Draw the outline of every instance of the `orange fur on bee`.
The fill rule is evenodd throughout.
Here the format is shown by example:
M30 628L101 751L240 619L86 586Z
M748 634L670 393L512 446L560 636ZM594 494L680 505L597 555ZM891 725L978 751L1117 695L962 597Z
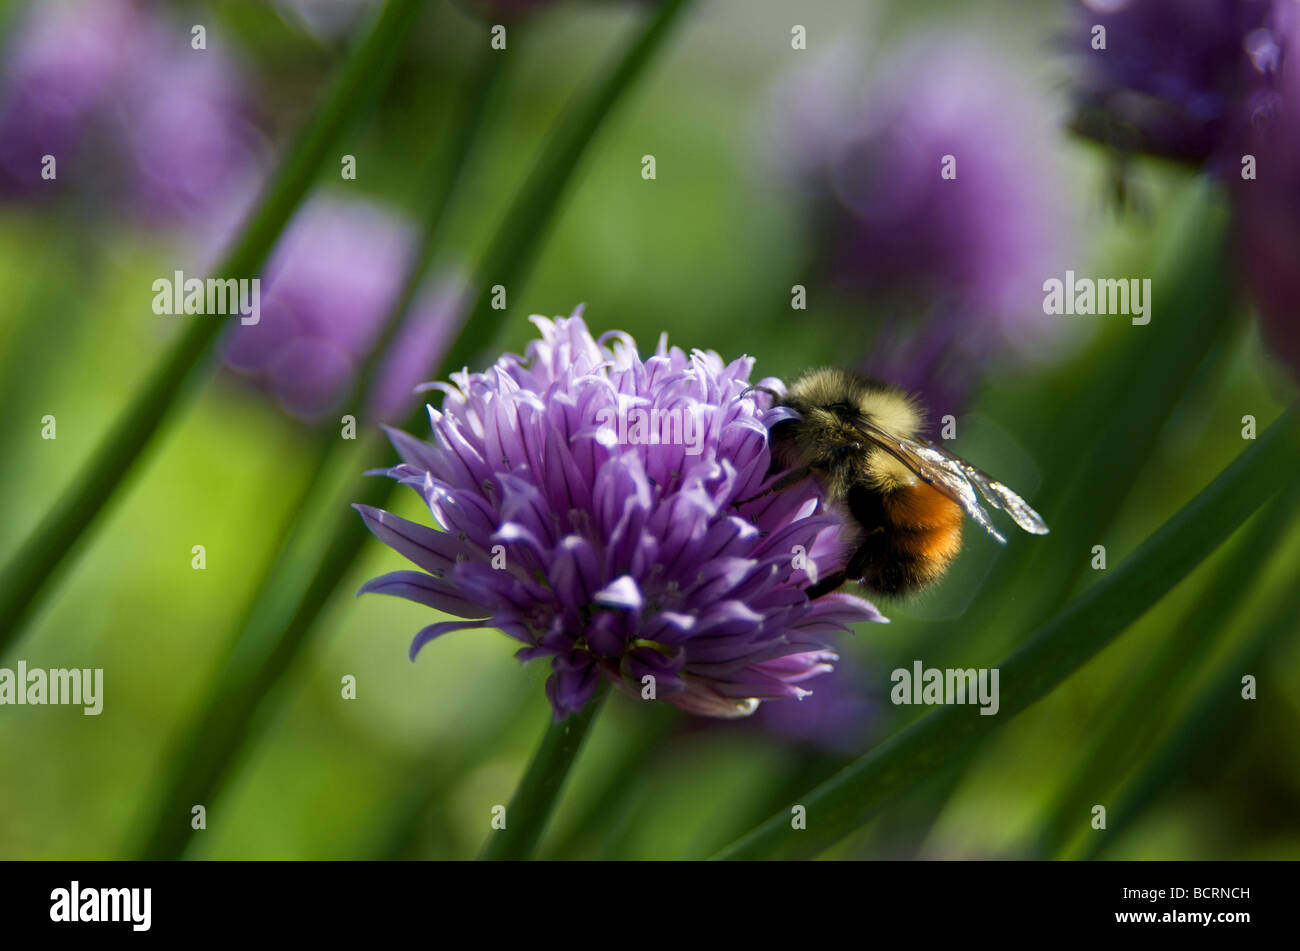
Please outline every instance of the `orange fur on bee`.
M920 482L885 494L882 501L886 516L899 532L896 543L899 549L911 555L943 565L957 554L961 546L961 530L965 514L957 504L929 485Z

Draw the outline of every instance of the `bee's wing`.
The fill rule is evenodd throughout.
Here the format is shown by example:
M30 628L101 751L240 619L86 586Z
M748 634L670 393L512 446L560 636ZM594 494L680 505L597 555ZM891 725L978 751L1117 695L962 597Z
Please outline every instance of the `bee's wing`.
M1049 531L1042 518L1019 496L975 467L930 442L919 442L898 436L868 422L862 422L863 432L873 443L899 460L924 481L957 503L967 515L980 525L1000 544L1007 540L997 529L987 511L980 502L975 489L995 508L1007 511L1018 526L1032 534L1045 534Z
M929 444L928 448L949 459L953 465L957 465L985 499L994 507L1006 511L1021 529L1032 534L1049 534L1049 529L1042 517L1022 498L1003 484L991 478L981 470L939 447Z

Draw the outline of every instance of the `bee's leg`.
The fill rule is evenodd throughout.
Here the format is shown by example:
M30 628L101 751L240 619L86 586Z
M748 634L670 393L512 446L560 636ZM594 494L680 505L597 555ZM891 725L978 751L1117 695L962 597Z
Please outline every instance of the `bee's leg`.
M734 501L733 506L740 506L770 494L788 489L798 484L811 475L811 469L807 467L791 470L771 484L768 488L748 498Z
M808 599L812 600L834 591L844 584L847 579L846 572L842 570L831 574L805 589Z

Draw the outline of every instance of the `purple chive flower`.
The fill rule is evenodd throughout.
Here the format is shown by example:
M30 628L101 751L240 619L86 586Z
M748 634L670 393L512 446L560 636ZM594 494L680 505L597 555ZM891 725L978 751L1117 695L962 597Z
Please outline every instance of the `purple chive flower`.
M100 207L119 207L152 225L203 222L249 192L261 169L261 140L246 118L246 97L238 71L221 51L219 38L209 29L206 50L192 50L189 29L153 13L147 5L129 0L52 0L34 6L18 25L0 72L0 189L34 198L70 191ZM42 156L49 154L57 160L57 179L42 180Z
M297 212L271 254L262 280L260 321L234 327L225 354L225 364L274 396L286 413L313 421L334 409L355 380L397 299L412 258L415 234L409 225L380 206L361 198L317 197ZM463 289L459 280L447 278L421 296L389 349L369 413L383 422L401 418L415 387L426 379L462 319Z
M879 705L872 695L872 687L862 667L847 654L843 654L836 665L835 676L819 680L813 693L796 704L771 704L760 707L751 722L766 733L796 744L844 754L861 752L869 734L879 718Z
M1067 43L1078 70L1074 91L1076 131L1126 152L1139 152L1196 164L1210 161L1238 138L1249 119L1248 103L1268 82L1276 66L1278 50L1273 22L1276 11L1291 0L1081 0L1074 8ZM1093 49L1093 27L1104 26L1106 49Z
M1255 122L1241 151L1255 157L1256 179L1243 179L1239 173L1233 177L1233 230L1238 268L1254 299L1265 341L1300 381L1300 245L1300 63L1294 51L1300 50L1300 8L1293 8L1283 36L1290 56L1281 64L1281 72L1266 114Z
M446 394L441 412L430 408L433 444L396 430L389 433L403 462L387 474L421 493L441 531L372 508L357 506L372 533L422 569L394 572L371 581L360 590L404 597L464 620L435 622L415 635L411 655L442 634L466 628L496 628L521 642L520 659L550 658L552 670L546 689L558 720L580 710L604 677L640 697L645 676L652 676L657 698L697 714L726 717L748 715L762 699L802 697L806 680L830 670L836 658L823 639L854 622L885 620L868 601L840 592L809 602L803 588L843 556L837 541L841 520L823 509L814 485L804 484L735 505L757 494L770 464L766 427L788 410L759 411L754 393L745 394L753 361L744 357L726 365L716 353L668 348L666 340L644 361L628 335L614 331L594 340L578 314L568 319L533 318L541 333L522 357L507 354L485 373L455 373L452 385L433 384ZM652 410L679 424L646 428Z
M1053 347L1063 325L1043 318L1043 281L1075 265L1069 237L1076 229L1062 183L1053 177L1065 165L1050 134L1056 123L1051 106L1032 95L1033 83L1016 71L1006 53L976 40L932 33L914 39L866 77L852 49L840 47L778 91L777 130L787 141L778 151L780 164L808 197L815 235L815 268L853 301L848 308L861 315L861 334L871 349L860 369L919 394L934 418L958 412L975 384L996 359L1036 357Z

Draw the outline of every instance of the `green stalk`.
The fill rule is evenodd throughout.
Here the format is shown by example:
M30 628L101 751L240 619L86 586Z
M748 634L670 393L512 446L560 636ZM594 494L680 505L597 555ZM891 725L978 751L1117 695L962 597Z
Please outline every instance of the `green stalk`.
M978 740L990 734L1079 669L1154 604L1235 531L1267 499L1290 482L1300 461L1300 434L1297 430L1297 410L1289 410L1251 447L1112 572L1084 592L1034 634L1025 645L999 665L1001 676L999 715L985 717L973 706L944 706L924 716L797 801L806 808L807 829L792 830L789 812L781 811L718 855L724 859L813 857L866 822L887 803L917 786Z
M480 860L521 860L529 858L543 835L566 780L593 722L609 691L609 683L602 679L595 694L581 711L562 721L549 724L529 766L506 810L505 827L491 832L479 856Z
M362 521L346 504L353 501L381 508L395 492L395 482L367 477L353 484L335 508L339 513L313 571L307 566L295 566L283 597L294 604L290 618L257 616L240 632L235 649L196 725L185 733L182 751L160 808L152 813L152 830L142 846L142 858L171 859L182 856L191 836L188 818L192 804L211 802L244 750L268 721L257 710L275 705L271 693L299 655L317 619L370 537ZM522 284L556 207L581 158L613 108L641 74L690 0L667 0L625 52L611 72L580 105L563 116L493 240L478 271L477 296L469 318L433 378L442 379L468 365L477 365L504 323L506 312L492 310L487 289L494 283ZM402 428L419 431L428 421L421 405L405 421ZM375 455L364 468L381 468L389 459L386 451Z
M0 657L11 646L39 598L70 553L84 551L83 535L92 527L174 407L197 386L199 374L194 373L227 323L219 318L195 318L79 474L0 574ZM214 276L241 279L255 276L291 214L310 187L328 149L364 101L384 88L425 0L390 0L365 38L349 54L325 96L268 185L258 209Z
M423 216L424 226L401 290L379 338L371 349L349 401L361 409L365 398L373 395L390 346L407 320L433 261L449 210L464 185L469 162L489 112L489 105L514 60L495 51L484 51L470 85L471 91L467 104L449 138L451 143L449 165L439 180L436 169L430 169L429 178L437 183L430 196L428 205Z
M447 170L441 169L441 155L428 170L428 178L433 184L419 237L399 292L342 403L360 417L378 387L379 377L393 342L407 320L432 263L449 207L462 185L469 158L477 142L488 111L487 106L507 71L509 58L488 53L483 54L468 103L451 135ZM278 594L286 588L284 577L292 568L310 532L310 524L303 514L311 511L344 449L357 448L340 439L333 421L327 421L315 432L316 443L305 486L286 516L278 536L284 539L271 563L261 575L262 585L246 612L240 630L250 627L256 618L270 612Z
M1295 601L1289 592L1279 599L1271 613L1230 656L1219 668L1213 680L1189 706L1184 716L1167 731L1160 745L1144 763L1142 771L1125 788L1116 803L1107 809L1108 829L1095 831L1077 856L1091 861L1115 843L1161 792L1182 776L1188 762L1204 755L1212 746L1214 740L1241 710L1243 701L1240 678L1244 673L1264 668L1269 648L1295 635Z
M301 560L308 557L317 527L308 517L327 485L337 457L347 445L329 422L320 428L307 482L288 514L280 534L284 539L270 565L261 573L262 583L242 616L241 633L217 682L236 686L239 704L256 704L273 683L274 662L289 664L295 655L282 651L275 622L282 619L286 606L285 594L308 582ZM487 106L505 71L506 58L487 54L466 106L451 137L449 164L444 175L439 153L427 173L432 186L420 234L400 290L343 404L359 408L374 388L393 339L405 321L430 266L448 209L459 186L488 111ZM210 762L214 748L232 756L239 742L240 720L231 718L225 707L231 699L213 696L184 746L174 755L166 800L175 804L182 797L202 796L205 785L214 781L223 761ZM183 849L184 836L157 818L147 853Z
M382 816L370 840L373 844L364 858L372 860L396 861L426 858L440 859L450 857L444 854L420 854L422 841L432 826L443 840L452 838L447 829L448 816L440 810L431 810L431 803L445 801L463 777L478 765L483 744L526 715L532 697L518 692L508 710L500 711L496 722L475 725L472 733L462 737L451 755L444 748L439 757L421 757L407 771L398 784L398 792L382 804Z
M691 0L664 0L643 32L638 35L606 78L588 97L565 111L495 234L476 272L476 296L465 326L442 365L437 379L445 379L448 373L496 359L489 351L503 322L505 312L492 309L490 289L494 284L518 288L527 278L564 192L593 138L609 114L641 74ZM406 428L417 428L427 423L423 407L418 407L408 419Z
M865 834L851 851L838 853L843 857L894 860L918 858L935 825L944 814L952 797L956 794L982 749L979 743L954 757L929 780L921 782L908 796L900 797L884 806L873 822L864 827Z
M1204 592L1170 629L1159 651L1139 679L1126 685L1127 698L1110 717L1108 727L1100 731L1080 760L1049 811L1036 840L1035 855L1057 858L1079 831L1087 828L1088 806L1101 800L1160 724L1150 713L1150 698L1168 690L1164 685L1182 683L1197 663L1203 661L1226 630L1243 602L1242 596L1270 562L1286 536L1300 501L1300 491L1281 492L1269 505L1254 516L1242 533L1206 570L1217 569Z
M580 815L573 817L563 838L551 841L542 858L571 859L576 855L583 844L597 838L606 843L610 816L621 806L625 805L645 774L648 765L654 762L656 754L679 721L678 711L646 705L647 709L640 709L629 736L622 737L617 762L604 764L606 770L600 778L598 789L587 797L588 805Z

